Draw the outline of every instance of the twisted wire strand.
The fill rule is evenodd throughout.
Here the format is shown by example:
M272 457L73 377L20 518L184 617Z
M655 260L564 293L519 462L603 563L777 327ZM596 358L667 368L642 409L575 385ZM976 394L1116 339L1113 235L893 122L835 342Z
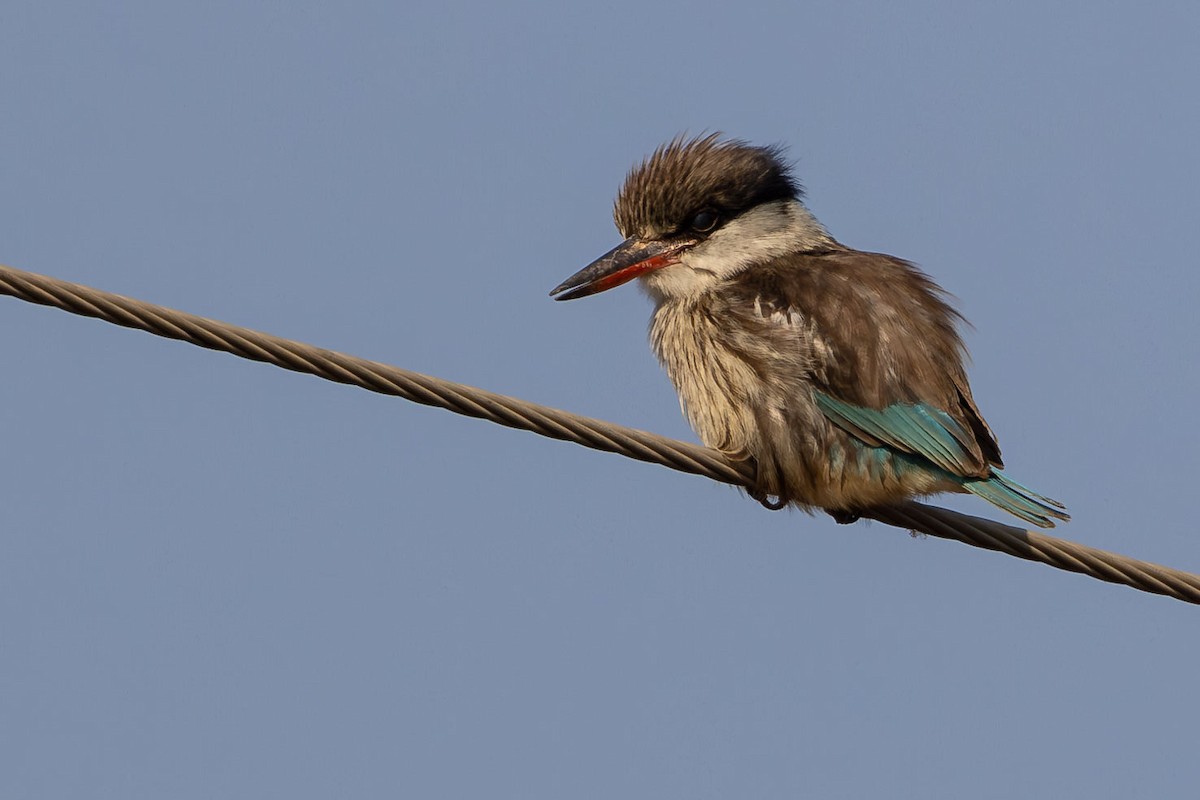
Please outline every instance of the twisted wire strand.
M747 488L755 478L748 463L732 461L712 449L375 362L42 275L0 265L0 294L90 317L342 383L593 448ZM973 516L911 501L869 510L864 516L899 528L956 541L1200 605L1200 576Z

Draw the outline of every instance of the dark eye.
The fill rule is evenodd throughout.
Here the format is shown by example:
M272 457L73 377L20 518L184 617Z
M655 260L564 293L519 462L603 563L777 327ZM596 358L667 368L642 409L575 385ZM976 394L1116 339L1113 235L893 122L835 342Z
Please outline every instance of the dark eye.
M691 221L689 225L690 229L699 233L707 233L713 231L717 226L720 220L718 213L710 209L706 209L696 214Z

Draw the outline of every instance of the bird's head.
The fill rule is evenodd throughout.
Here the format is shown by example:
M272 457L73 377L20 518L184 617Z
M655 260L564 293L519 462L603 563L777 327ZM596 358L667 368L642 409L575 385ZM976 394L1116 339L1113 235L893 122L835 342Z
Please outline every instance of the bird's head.
M801 190L779 148L754 146L714 134L690 139L678 138L658 149L629 173L614 205L614 220L625 241L560 284L550 294L560 301L599 293L641 276L646 289L659 300L700 292L751 265L833 241L800 202Z

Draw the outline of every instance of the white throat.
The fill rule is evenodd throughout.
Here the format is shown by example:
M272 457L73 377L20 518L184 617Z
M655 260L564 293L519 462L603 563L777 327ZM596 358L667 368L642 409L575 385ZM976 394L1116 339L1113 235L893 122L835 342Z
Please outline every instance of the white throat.
M679 300L700 294L754 264L833 242L829 234L802 203L793 199L764 203L747 211L728 222L704 241L684 254L679 264L654 271L639 278L641 285L658 305L668 300Z

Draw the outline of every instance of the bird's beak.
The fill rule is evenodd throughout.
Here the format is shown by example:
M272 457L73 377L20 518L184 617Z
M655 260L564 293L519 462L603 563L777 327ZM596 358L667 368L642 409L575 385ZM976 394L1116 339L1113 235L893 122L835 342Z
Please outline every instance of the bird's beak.
M549 294L557 300L570 300L598 293L623 284L642 274L678 263L684 251L697 242L690 240L644 240L637 237L631 237L558 285Z

